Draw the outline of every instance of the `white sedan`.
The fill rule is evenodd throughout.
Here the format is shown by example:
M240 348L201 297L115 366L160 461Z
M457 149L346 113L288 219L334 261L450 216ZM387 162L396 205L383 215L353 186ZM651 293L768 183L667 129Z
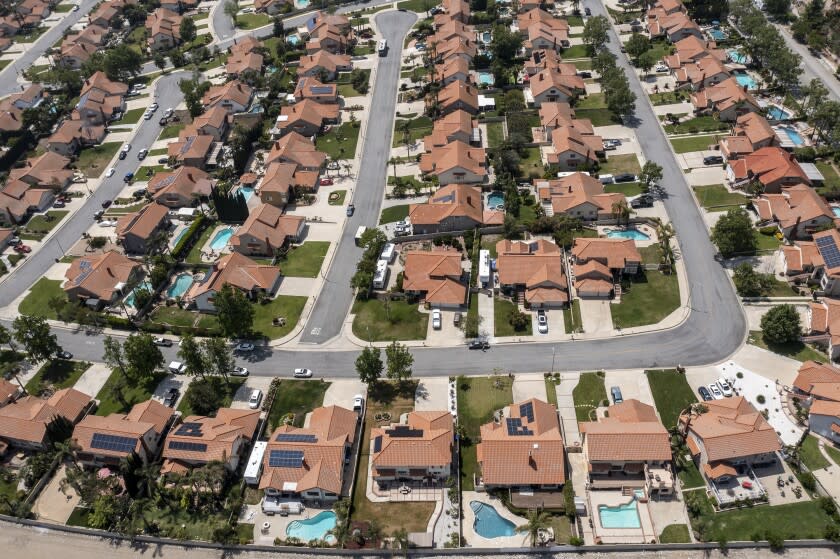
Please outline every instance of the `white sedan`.
M294 378L310 378L313 376L313 372L309 369L303 368L298 368L294 370Z
M254 351L255 347L253 343L244 342L236 345L234 350L240 352L250 352Z
M110 177L114 175L115 173L115 168L111 167L112 168L108 168L105 174L105 177Z
M102 227L116 227L117 225L117 221L115 220L104 220L98 223Z

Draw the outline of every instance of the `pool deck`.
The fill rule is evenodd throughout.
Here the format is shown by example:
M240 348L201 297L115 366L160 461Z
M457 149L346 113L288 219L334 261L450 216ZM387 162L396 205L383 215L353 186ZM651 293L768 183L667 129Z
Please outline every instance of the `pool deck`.
M279 515L269 516L262 512L261 504L244 506L239 518L240 523L254 523L254 543L260 545L274 545L275 538L280 538L284 540L288 537L286 533L287 526L292 522L312 518L325 511L331 511L332 507L324 508L306 507L301 514L291 514L285 517ZM269 529L265 532L262 531L262 526L264 522L269 522Z
M478 501L494 507L499 515L510 521L517 527L527 523L527 519L515 515L508 510L501 501L486 494L473 491L463 491L462 498L464 519L462 527L463 535L468 545L473 547L488 548L523 547L530 547L529 537L527 533L517 534L512 536L492 538L483 538L472 529L475 522L475 515L470 505L471 501Z
M651 226L644 223L640 223L636 224L633 224L629 227L648 235L649 239L647 240L635 240L637 247L644 247L649 246L658 242L658 238L655 229ZM598 226L597 230L600 237L607 237L607 232L618 229L627 229L623 226L608 225L610 226Z
M235 235L239 227L223 224L216 227L210 235L207 240L201 248L201 257L202 261L210 263L214 262L222 255L231 252L228 244L220 250L215 250L210 247L212 243L219 231L229 228L233 229L233 234Z
M592 519L595 541L602 543L646 543L656 540L656 534L648 507L645 502L637 502L641 528L606 528L601 525L599 510L600 506L616 507L627 503L632 497L624 494L620 491L588 490L590 519Z

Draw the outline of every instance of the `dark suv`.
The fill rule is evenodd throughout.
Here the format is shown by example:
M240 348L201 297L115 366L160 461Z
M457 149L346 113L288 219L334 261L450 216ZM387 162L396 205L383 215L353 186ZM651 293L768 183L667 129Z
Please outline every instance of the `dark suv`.
M710 165L723 164L724 161L723 156L717 155L713 155L711 156L705 156L703 160L704 165Z
M653 206L653 197L648 194L644 194L632 200L630 203L631 208L637 209L640 208L648 208Z

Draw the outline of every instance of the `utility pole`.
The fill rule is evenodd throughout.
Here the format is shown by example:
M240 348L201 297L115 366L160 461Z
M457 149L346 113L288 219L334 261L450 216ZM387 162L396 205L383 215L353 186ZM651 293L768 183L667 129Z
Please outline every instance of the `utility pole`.
M552 363L550 372L553 376L555 363L556 350L556 346L552 346Z

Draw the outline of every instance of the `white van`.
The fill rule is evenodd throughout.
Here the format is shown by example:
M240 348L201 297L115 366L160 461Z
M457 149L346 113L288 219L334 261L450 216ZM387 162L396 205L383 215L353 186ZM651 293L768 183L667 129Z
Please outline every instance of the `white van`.
M172 361L168 367L169 371L173 374L185 374L186 370L186 365L178 361Z
M361 246L361 241L362 237L366 230L366 226L360 226L357 230L357 231L355 235L355 243L357 246Z
M378 44L378 50L379 56L386 56L387 54L387 42L385 39L381 39Z
M262 398L262 392L258 389L254 389L251 393L249 399L249 409L258 409L260 405Z
M615 182L614 180L614 176L611 174L602 174L604 175L599 175L599 181L603 184L611 184Z

